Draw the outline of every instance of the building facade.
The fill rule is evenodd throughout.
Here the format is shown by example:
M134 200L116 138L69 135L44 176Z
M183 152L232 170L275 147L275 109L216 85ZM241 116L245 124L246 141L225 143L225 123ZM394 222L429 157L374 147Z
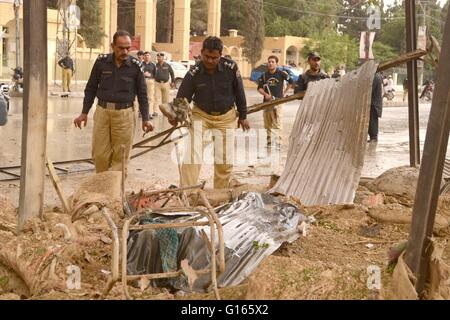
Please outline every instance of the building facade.
M197 55L205 36L199 37L190 37L190 0L174 0L173 43L156 43L156 32L157 0L134 0L134 31L133 38L137 40L138 49L164 51L169 52L173 60L192 60L193 55ZM101 27L106 35L101 46L93 50L87 48L82 37L78 34L73 55L76 71L73 80L86 81L98 54L110 52L110 45L112 38L118 27L120 14L120 0L98 0L100 5L101 19ZM0 37L1 58L0 69L0 79L10 79L12 70L16 65L16 21L14 11L13 0L0 0L0 29L2 37ZM266 62L268 56L275 55L279 57L281 64L293 64L300 66L303 61L300 56L300 52L304 45L306 39L295 37L266 37L260 63ZM48 76L50 82L60 81L62 70L56 65L59 58L57 53L58 35L61 25L57 10L48 9ZM229 36L222 37L225 46L223 55L229 54L238 64L244 77L249 77L252 68L242 53L243 36L238 35L238 30L230 30ZM208 0L208 18L207 35L220 36L221 0ZM23 64L23 18L22 10L20 10L19 19L20 33L19 40L19 66Z

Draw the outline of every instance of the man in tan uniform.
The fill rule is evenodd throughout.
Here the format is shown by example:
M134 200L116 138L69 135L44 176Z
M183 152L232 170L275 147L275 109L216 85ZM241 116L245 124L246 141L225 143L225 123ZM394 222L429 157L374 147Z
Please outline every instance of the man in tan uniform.
M67 53L65 57L58 61L58 65L62 68L62 76L63 90L64 92L68 92L72 91L70 89L71 81L74 71L74 63L72 59L70 57Z
M82 112L74 121L75 126L81 129L82 125L86 126L88 113L96 96L99 100L94 116L94 122L92 148L92 155L97 173L109 170L121 171L122 155L121 146L125 145L125 157L127 162L132 145L135 126L135 116L133 104L136 95L138 96L139 106L142 117L142 129L146 132L152 131L153 127L149 119L148 109L147 90L141 62L129 55L131 44L131 38L128 32L120 30L115 33L112 45L113 53L100 55L93 66L90 77L86 86Z
M147 86L147 93L149 104L149 110L150 120L153 117L158 115L157 110L156 112L157 108L155 105L154 96L155 76L156 68L155 64L151 61L151 55L149 51L144 52L143 68L144 74Z
M246 99L241 76L238 67L234 61L222 57L223 44L220 38L214 37L208 37L203 43L201 54L201 59L186 75L177 93L177 98L186 98L189 102L194 101L194 106L192 113L193 127L190 128L191 146L191 157L185 158L181 169L181 186L191 186L197 184L201 167L203 150L203 135L205 131L211 130L214 137L214 188L228 188L233 166L233 162L227 154L227 145L234 147L234 131L236 127L236 119L238 127L242 127L244 131L249 130L250 126L246 118L247 112ZM169 119L171 125L177 125L176 121ZM239 115L237 119L235 104Z
M274 56L268 56L268 71L261 75L258 81L258 92L264 96L264 102L284 97L289 89L294 86L293 80L286 71L284 71L278 68L278 57ZM282 105L277 106L269 109L265 109L263 113L264 124L267 134L267 146L269 149L272 145L272 140L274 140L274 146L278 149L280 149L282 138L281 129L282 131ZM287 82L288 86L285 86L285 82Z
M162 51L157 54L157 60L155 74L154 79L155 77L155 112L157 112L159 104L167 104L169 101L170 90L175 80L174 72L172 68L169 64L164 61L165 55Z

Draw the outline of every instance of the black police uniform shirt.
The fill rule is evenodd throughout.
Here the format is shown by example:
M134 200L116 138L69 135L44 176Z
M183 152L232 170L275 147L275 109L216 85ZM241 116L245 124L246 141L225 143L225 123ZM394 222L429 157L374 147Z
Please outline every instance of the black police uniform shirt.
M65 57L58 61L58 65L63 68L66 69L70 69L70 70L74 71L74 65L73 61L69 56L65 56Z
M247 104L241 75L236 63L232 60L221 57L216 70L213 74L208 74L202 62L197 63L196 65L191 67L189 71L184 78L177 94L177 98L186 98L189 102L193 101L200 108L207 113L216 113L223 114L230 110L235 104L239 113L239 120L245 120L247 115Z
M96 96L100 100L107 102L118 103L133 103L137 94L140 112L142 116L143 121L149 121L149 105L147 95L147 88L142 68L142 63L134 57L129 56L125 62L118 68L114 61L114 53L99 55L94 65L85 89L85 94L82 113L88 114Z
M154 63L150 61L151 62L147 63L144 61L142 63L143 67L144 75L146 79L151 79L155 77L156 67ZM145 72L147 72L151 75L149 76L145 75Z
M309 82L313 82L328 78L329 78L328 74L324 73L321 69L317 74L312 74L311 70L307 70L306 72L299 76L296 85L294 92L295 93L296 93L307 90L308 84Z
M160 82L164 82L164 83L169 81L169 78L171 78L173 83L175 78L173 70L171 66L165 62L161 63L163 64L156 63L155 80L155 81Z
M287 72L278 69L277 68L273 74L268 71L263 74L258 80L258 89L264 89L264 91L270 95L275 98L279 98L283 97L284 81L288 82L290 84L294 83L292 79ZM267 87L269 87L270 93L267 88Z

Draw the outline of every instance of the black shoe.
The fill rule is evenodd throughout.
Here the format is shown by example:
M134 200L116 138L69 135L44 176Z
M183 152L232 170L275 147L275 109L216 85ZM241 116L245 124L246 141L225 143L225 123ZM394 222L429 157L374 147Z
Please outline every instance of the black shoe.
M378 139L376 138L370 138L367 142L369 143L374 142L378 142Z
M159 114L156 112L155 112L151 115L154 117L158 116Z

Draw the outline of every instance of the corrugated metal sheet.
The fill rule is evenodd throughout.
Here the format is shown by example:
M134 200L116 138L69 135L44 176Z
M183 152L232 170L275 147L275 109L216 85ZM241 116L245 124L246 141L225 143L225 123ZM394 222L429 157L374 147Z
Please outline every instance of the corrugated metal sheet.
M450 177L450 159L445 159L443 171L443 178L445 179L449 179Z
M370 110L370 104L372 84L377 65L372 61L365 64L357 70L349 73L339 79L327 79L314 83L310 83L306 94L298 113L291 133L289 151L284 171L275 187L270 191L296 197L306 205L352 203L355 195L363 166Z

